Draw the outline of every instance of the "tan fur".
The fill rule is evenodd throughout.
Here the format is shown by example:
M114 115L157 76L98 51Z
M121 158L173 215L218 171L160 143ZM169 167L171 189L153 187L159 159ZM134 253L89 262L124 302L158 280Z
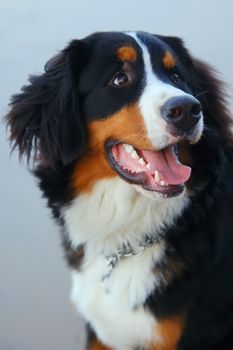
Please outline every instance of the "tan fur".
M105 346L101 343L99 341L95 341L89 346L88 350L111 350L111 349Z
M163 59L163 64L166 69L170 69L174 67L176 64L176 62L174 58L171 54L171 53L167 51L164 56Z
M160 321L158 330L163 340L161 344L152 344L149 349L150 350L176 350L177 348L178 342L181 336L183 330L184 322L185 317L183 315L179 317L173 317L169 319L165 319ZM156 331L157 333L157 328Z
M110 117L101 120L97 120L90 123L88 129L89 141L86 150L77 163L72 178L72 187L75 192L90 192L94 183L98 180L105 178L110 178L118 176L112 169L108 161L104 146L107 140L118 140L124 143L128 143L132 145L136 148L147 149L152 149L152 145L148 137L145 125L137 104L136 104L125 107Z
M178 342L181 336L184 324L184 320L185 318L183 315L179 317L173 317L169 319L165 319L160 321L159 326L156 325L156 333L159 332L163 340L160 344L156 343L157 344L152 344L149 348L149 350L177 350L177 348ZM92 343L88 350L113 350L107 347L106 347L101 343L97 340L93 343Z
M128 61L135 62L137 57L137 54L135 49L129 46L125 46L120 48L117 50L117 56L119 60L123 62Z

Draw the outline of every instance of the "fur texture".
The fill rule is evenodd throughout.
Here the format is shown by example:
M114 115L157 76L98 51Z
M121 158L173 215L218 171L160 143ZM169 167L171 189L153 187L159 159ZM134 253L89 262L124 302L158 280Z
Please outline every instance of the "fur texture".
M233 170L232 120L226 106L224 88L212 68L191 56L180 39L138 32L118 33L94 33L83 40L75 40L47 63L43 74L29 79L30 83L17 95L13 96L6 121L9 126L13 148L18 148L20 156L26 155L55 219L61 227L65 255L72 272L72 300L88 324L88 349L135 350L231 350L233 346L233 189L231 177ZM118 255L121 248L129 245L135 253L147 236L157 239L156 243L146 247L140 256L123 257L110 272L105 259ZM155 160L156 170L146 166L147 159ZM190 177L188 168L180 164L175 153L178 153L179 161L192 169Z

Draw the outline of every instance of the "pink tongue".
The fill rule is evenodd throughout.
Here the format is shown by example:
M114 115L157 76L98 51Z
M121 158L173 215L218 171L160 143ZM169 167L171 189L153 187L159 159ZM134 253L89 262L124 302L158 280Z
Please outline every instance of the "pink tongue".
M182 165L174 154L171 147L165 149L160 151L142 151L142 156L146 162L151 164L151 168L150 171L154 172L156 169L159 173L161 179L170 185L176 185L181 184L187 181L191 174L191 168L187 166Z

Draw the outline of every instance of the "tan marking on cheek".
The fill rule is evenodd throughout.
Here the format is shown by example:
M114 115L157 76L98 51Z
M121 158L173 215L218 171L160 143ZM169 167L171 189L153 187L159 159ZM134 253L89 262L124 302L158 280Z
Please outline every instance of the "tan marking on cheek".
M90 142L92 148L102 148L104 142L109 139L115 139L125 143L129 143L137 148L153 148L152 144L148 137L144 121L137 104L125 107L121 110L112 116L104 119L92 122L89 126Z
M156 330L160 335L163 341L159 344L152 344L149 348L149 350L177 350L177 346L183 330L185 317L182 315L183 316L174 317L167 319L161 320L157 329Z
M100 179L118 177L117 173L113 171L107 159L107 155L104 146L107 140L117 140L121 142L130 144L139 149L152 149L153 147L148 137L145 125L137 104L135 104L124 108L110 117L104 119L91 122L88 128L89 141L86 150L82 156L78 161L75 167L71 183L72 187L76 193L83 192L90 192L95 182Z
M111 168L107 160L106 154L105 154L104 150L97 152L89 147L77 163L74 170L72 178L72 188L75 194L81 192L86 193L90 193L95 182L104 178L112 178L118 176Z
M117 50L117 56L120 61L125 62L123 61L128 61L135 62L137 57L137 54L134 48L127 46L123 47L122 47Z
M110 348L105 346L101 343L99 341L95 341L89 346L88 350L111 350Z
M175 59L174 58L171 54L170 52L166 52L163 58L163 64L166 69L170 69L174 67L175 67L176 63Z

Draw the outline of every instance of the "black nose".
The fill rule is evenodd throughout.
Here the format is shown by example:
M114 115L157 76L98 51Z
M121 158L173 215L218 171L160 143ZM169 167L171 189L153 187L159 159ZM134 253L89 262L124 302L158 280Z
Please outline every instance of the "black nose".
M201 106L198 100L193 97L194 96L188 95L190 96L183 96L173 97L167 100L165 104L161 108L161 115L167 122L171 124L173 132L177 134L183 133L187 133L191 131L201 118Z

